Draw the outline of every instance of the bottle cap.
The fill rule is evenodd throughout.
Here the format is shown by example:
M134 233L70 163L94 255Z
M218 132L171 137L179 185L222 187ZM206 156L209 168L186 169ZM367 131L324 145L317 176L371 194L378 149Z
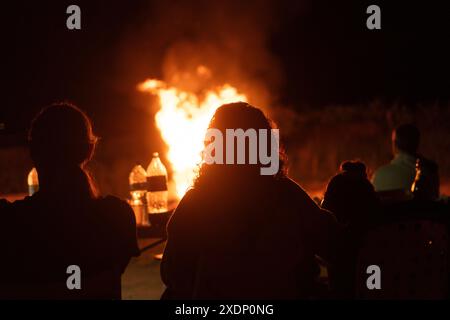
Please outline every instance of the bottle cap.
M159 157L159 153L158 152L154 152L153 155L153 157Z

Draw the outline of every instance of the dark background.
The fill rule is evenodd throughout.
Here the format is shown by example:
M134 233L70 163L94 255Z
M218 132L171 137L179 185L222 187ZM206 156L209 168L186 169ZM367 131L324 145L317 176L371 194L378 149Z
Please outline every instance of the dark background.
M239 1L172 1L134 0L130 1L37 1L8 2L1 4L1 56L2 98L0 110L0 148L26 144L26 133L30 120L39 109L53 101L68 100L77 104L93 118L96 132L106 145L115 145L107 150L100 150L98 161L103 162L116 156L113 151L120 150L121 157L144 162L153 151L164 147L153 124L153 110L148 110L149 98L136 91L136 84L150 77L163 77L162 63L167 52L174 43L185 40L207 39L211 29L211 43L222 33L237 37L239 52L245 51L247 38L240 36L249 28L261 38L269 63L262 62L249 73L275 91L268 107L282 106L297 113L343 105L361 106L361 113L366 112L365 106L375 100L380 102L378 109L398 103L412 109L420 105L438 105L448 110L450 79L449 47L450 19L445 2L375 1L254 1L244 4ZM66 29L66 7L71 4L80 5L82 14L82 30L72 31ZM366 25L366 7L374 3L381 7L382 30L367 30ZM224 16L219 21L205 18L209 11L221 13L223 8ZM232 60L220 59L223 69ZM177 13L165 18L172 7ZM130 139L139 140L138 144L129 145ZM163 30L162 34L155 34L154 30Z
M373 2L382 8L382 30L372 31L365 28L367 1L304 1L281 1L269 4L276 7L277 28L267 36L267 46L280 63L283 79L278 102L298 109L305 105L319 107L331 104L350 104L369 101L375 98L400 101L413 105L418 102L437 101L446 103L449 96L449 56L448 41L450 33L448 12L442 3L430 1L415 3L408 1ZM145 20L152 24L152 9L162 1L135 0L131 1L25 1L15 4L11 2L2 4L2 95L1 120L8 130L20 131L27 127L30 118L37 109L55 100L70 99L88 111L105 133L124 130L114 119L124 117L130 121L134 120L131 95L136 95L136 91L126 89L144 79L137 77L133 79L120 73L120 43L126 38L131 26L142 24ZM65 8L72 3L80 5L82 12L82 31L68 31L65 25ZM189 3L200 12L208 8L207 1ZM158 76L159 70L142 68L142 76ZM123 75L124 83L117 85ZM240 1L235 1L238 12ZM223 6L230 2L221 1Z

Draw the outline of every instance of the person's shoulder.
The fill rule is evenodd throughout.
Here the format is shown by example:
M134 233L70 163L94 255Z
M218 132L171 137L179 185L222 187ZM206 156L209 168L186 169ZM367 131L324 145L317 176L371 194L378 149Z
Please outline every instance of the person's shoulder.
M22 199L15 200L14 202L7 202L6 207L7 207L11 210L23 210L28 209L36 205L35 201L36 196L34 195L32 196L27 196Z
M107 204L111 204L121 206L128 206L128 203L124 200L118 197L112 195L108 195L106 196L100 197L96 199L98 201Z
M102 197L95 199L96 205L95 209L99 215L105 222L105 224L111 226L119 232L128 232L132 229L135 234L136 224L136 218L133 210L130 205L126 201L114 196L108 195L109 196Z
M401 189L405 189L409 188L414 178L415 174L415 168L411 166L411 167L405 165L401 162L390 162L392 163L383 166L377 169L373 175L371 181L376 191L381 191Z
M117 254L123 253L126 258L133 256L139 256L140 252L138 247L136 235L136 220L134 212L128 202L112 195L108 195L106 196L97 198L93 201L97 204L97 210L103 220L104 230L108 230L109 233L107 241L114 241ZM111 240L110 235L113 235Z
M280 178L279 181L284 186L281 189L282 192L286 192L289 198L285 203L290 203L289 206L301 212L303 217L307 217L308 223L312 223L313 225L317 222L318 223L330 224L331 225L336 223L336 219L334 215L330 211L320 208L301 186L295 181L288 177Z
M135 218L134 213L130 205L126 201L119 198L115 196L109 195L108 196L102 197L95 199L96 207L98 211L108 219L117 221L117 220L121 221L125 223L127 221L131 223L135 222Z
M198 192L198 190L192 187L190 188L189 188L183 196L180 201L185 201L183 202L190 201L194 198L195 198Z
M399 170L399 166L397 164L393 163L389 163L382 166L375 170L372 177L372 182L377 188L377 185L386 183L383 181L387 179L390 180L388 181L392 180L393 176L397 175Z
M314 201L308 194L297 182L292 179L288 177L277 178L278 190L285 205L290 207L294 210L299 210L303 212L309 211L310 212L320 211L320 209Z
M206 206L205 201L205 196L203 192L195 188L189 188L179 202L170 218L168 225L169 229L173 229L180 225L193 225L201 219L200 216L203 216L204 208Z
M109 210L117 212L128 212L132 211L131 207L130 206L127 202L127 201L121 199L115 196L109 195L106 196L97 198L96 203L103 207L105 207Z
M195 188L191 188L186 191L186 192L181 199L176 208L174 213L177 213L177 215L181 212L185 211L192 208L202 202L200 198L201 192Z
M398 166L394 163L390 163L383 165L378 168L374 173L374 177L389 174L394 170L396 170Z
M205 197L209 197L210 195L202 189L198 189L195 187L190 187L186 192L181 199L177 207L184 206L189 206L204 202L206 200Z
M309 198L308 194L307 193L297 182L290 178L286 176L287 177L281 177L276 180L280 187L280 191L286 194L290 195L294 195L298 197L304 197Z

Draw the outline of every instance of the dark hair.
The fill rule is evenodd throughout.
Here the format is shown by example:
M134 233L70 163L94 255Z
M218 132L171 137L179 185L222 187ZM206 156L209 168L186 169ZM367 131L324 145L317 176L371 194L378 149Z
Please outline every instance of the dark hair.
M42 109L32 121L29 133L29 144L31 157L38 171L43 171L50 172L56 168L71 169L81 168L82 178L89 189L91 194L96 195L97 192L88 173L85 169L85 165L92 157L96 146L97 138L93 133L91 121L86 114L73 104L65 103L56 103Z
M377 207L378 203L378 199L373 186L367 178L366 168L365 164L359 161L344 161L340 167L341 171L331 179L327 186L324 196L322 207L335 213L340 222L345 223L360 221L368 217L368 212Z
M367 178L367 175L366 168L365 164L359 161L346 161L341 164L340 168L341 172L350 176L363 179Z
M237 103L224 104L217 109L208 127L220 130L225 137L226 129L237 129L239 128L244 130L251 129L268 129L266 130L276 129L275 123L271 120L258 108L244 102L235 102ZM226 165L214 164L210 165L203 163L200 167L194 186L197 186L210 175L219 175L224 177L232 171L237 169L239 166L228 166L231 170L225 169ZM278 171L274 176L278 178L287 175L286 162L287 158L280 143L279 148L279 167ZM257 172L255 171L263 165L260 164L256 165L239 165L242 170L240 173L244 173L244 175L238 177L244 178L245 173Z
M418 129L415 125L411 124L402 124L395 129L394 134L394 143L396 147L400 150L409 154L415 155L419 146L420 138L420 133Z

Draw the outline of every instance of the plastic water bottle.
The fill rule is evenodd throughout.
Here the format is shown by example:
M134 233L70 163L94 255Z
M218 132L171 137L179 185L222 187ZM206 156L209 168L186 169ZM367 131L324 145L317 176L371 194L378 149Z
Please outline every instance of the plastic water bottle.
M157 152L153 153L153 158L147 169L147 206L149 214L168 212L168 196L167 175L167 171L165 167L162 163Z
M132 170L129 176L129 182L131 198L130 204L135 214L136 220L136 225L149 225L148 215L147 217L146 203L147 175L145 169L140 165L136 165Z
M38 175L36 168L32 168L28 175L27 179L28 189L29 196L31 196L36 192L39 190L39 186Z

